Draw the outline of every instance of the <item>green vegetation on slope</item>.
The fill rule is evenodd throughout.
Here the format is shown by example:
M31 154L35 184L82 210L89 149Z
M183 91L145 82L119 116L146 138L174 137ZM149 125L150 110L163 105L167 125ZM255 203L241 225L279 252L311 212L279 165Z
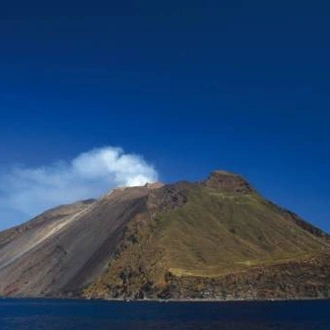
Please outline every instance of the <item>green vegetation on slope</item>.
M171 198L171 208L152 204L149 210L136 216L129 224L115 255L104 274L84 291L84 296L105 298L114 297L166 297L170 291L173 296L180 297L181 284L188 278L192 279L191 290L199 290L200 281L212 281L260 266L267 267L329 250L328 241L315 235L293 221L292 215L264 200L250 188L246 190L246 185L237 192L223 185L227 189L218 189L213 179L212 185L198 184L179 185L170 191L165 187L158 190L162 192L168 201L169 191ZM176 200L185 201L174 207ZM148 199L155 200L151 193Z

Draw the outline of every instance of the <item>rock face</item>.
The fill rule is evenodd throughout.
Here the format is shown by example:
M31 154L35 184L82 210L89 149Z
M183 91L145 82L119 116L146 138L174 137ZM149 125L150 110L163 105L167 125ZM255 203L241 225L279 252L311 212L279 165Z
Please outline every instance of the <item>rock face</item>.
M207 180L204 181L204 184L209 187L221 190L221 191L229 193L251 193L254 191L249 184L241 177L232 173L224 171L213 171L209 176Z
M190 183L185 181L169 185L158 183L148 184L143 187L118 188L96 200L89 200L52 209L22 225L0 233L0 296L44 296L61 297L70 296L90 298L145 298L254 299L318 297L330 297L330 238L326 233L306 222L291 212L287 211L264 199L240 176L222 171L213 171L205 181Z

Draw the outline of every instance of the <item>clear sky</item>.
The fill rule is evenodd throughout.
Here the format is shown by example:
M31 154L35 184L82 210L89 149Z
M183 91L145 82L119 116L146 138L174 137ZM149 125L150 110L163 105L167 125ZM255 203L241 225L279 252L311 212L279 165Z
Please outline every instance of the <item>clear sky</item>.
M88 5L81 1L33 1L6 1L1 4L0 19L0 228L9 227L54 204L101 193L117 185L138 183L145 178L171 182L181 179L201 180L213 169L223 169L239 173L248 179L261 194L300 215L330 233L330 1L243 1L194 1L89 1Z

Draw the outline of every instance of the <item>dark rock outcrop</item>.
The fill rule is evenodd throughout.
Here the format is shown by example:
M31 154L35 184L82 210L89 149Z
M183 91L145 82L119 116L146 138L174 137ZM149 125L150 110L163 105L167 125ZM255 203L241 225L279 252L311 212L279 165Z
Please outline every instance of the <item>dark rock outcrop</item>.
M211 188L218 189L224 192L234 193L252 193L253 191L252 187L250 186L248 182L244 180L241 176L229 172L223 171L213 171L205 181L202 183Z

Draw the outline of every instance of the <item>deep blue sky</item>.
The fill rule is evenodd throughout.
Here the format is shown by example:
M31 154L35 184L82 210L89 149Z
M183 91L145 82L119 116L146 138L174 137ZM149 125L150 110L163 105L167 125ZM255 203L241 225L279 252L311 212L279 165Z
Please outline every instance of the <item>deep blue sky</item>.
M313 223L330 232L330 1L206 1L171 1L91 1L86 5L80 1L53 2L7 1L0 7L0 141L1 167L19 163L29 166L40 166L61 159L70 159L83 151L106 145L121 146L128 152L141 154L158 169L162 181L171 182L180 179L198 180L204 177L213 169L225 169L242 174L266 197L296 212Z

